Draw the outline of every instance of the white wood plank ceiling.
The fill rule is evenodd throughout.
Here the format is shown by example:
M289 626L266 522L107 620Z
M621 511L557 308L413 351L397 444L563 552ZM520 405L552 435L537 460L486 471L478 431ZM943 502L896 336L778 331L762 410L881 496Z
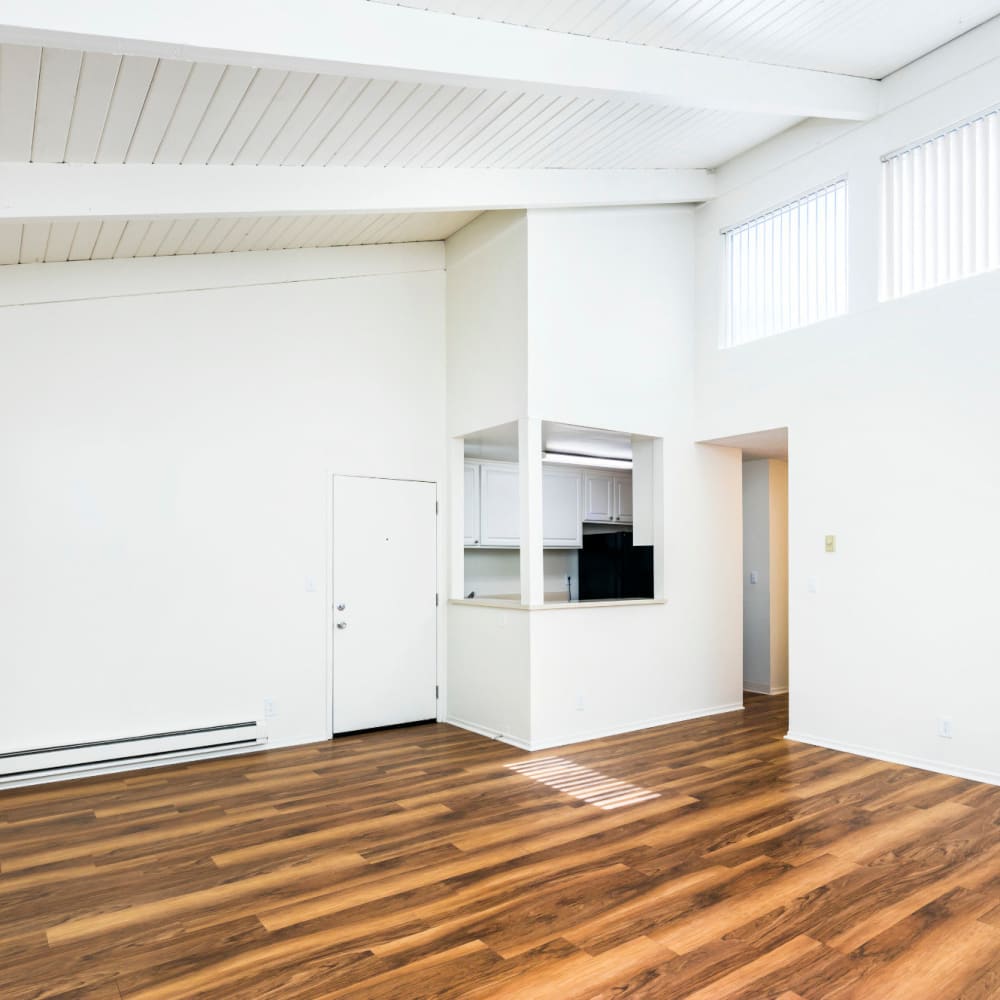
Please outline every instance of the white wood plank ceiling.
M794 117L749 115L619 101L303 73L3 44L0 53L0 162L35 162L471 168L636 168L713 166L792 124Z
M1000 12L1000 0L618 0L285 0L281 7L224 0L173 0L169 6L110 0L91 5L68 0L0 0L0 196L0 264L440 239L488 208L699 201L713 195L711 170L810 115L858 122L878 113L879 77Z
M998 0L791 0L371 0L382 3L616 41L880 79L913 60L1000 13Z
M246 217L62 221L0 224L0 264L77 261L246 251L433 241L445 239L470 222L478 213L446 213L424 212L403 214L350 214Z

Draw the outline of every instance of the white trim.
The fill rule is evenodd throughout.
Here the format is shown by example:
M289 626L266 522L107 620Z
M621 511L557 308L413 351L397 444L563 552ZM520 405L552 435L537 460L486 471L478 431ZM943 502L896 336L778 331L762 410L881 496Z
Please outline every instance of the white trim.
M963 767L944 761L921 758L856 744L844 743L790 730L785 736L787 740L806 744L863 757L902 765L918 769L993 785L1000 785L1000 772Z
M788 686L772 687L747 681L743 681L743 691L747 692L771 696L785 694L789 691Z
M567 734L558 738L548 738L536 741L532 739L530 748L532 751L545 750L604 738L608 737L711 716L744 710L744 705L740 702L716 706L705 709L673 714L619 727L596 730L581 734Z
M0 266L0 307L276 284L444 270L445 261L443 241L422 243L244 252L164 257L24 264Z
M533 749L529 742L514 736L497 732L460 718L446 714L445 723L481 736L513 746L520 749L529 751Z
M483 736L532 752L570 745L705 717L744 710L742 703L733 703L694 711L674 714L623 726L596 730L583 734L569 734L556 739L528 740L491 730L470 722L450 715L445 719L447 723Z

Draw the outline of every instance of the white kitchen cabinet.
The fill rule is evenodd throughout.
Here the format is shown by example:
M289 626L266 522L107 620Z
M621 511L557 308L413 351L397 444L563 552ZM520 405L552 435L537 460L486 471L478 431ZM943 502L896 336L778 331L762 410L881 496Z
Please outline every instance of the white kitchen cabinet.
M601 470L584 470L584 515L583 520L591 522L612 522L614 518L614 477L612 473Z
M518 547L520 543L520 512L519 469L516 464L485 462L480 464L481 533L479 537L481 547Z
M582 470L553 467L546 467L543 472L543 546L548 547L582 548L582 521L583 475Z
M478 463L466 462L464 466L464 542L465 546L475 546L480 544L481 517L480 510L480 467Z
M584 470L584 521L600 523L631 523L633 515L631 473L619 473L601 470Z
M630 473L615 474L614 481L614 498L615 502L614 511L615 520L626 523L631 523L633 519L633 504L632 477Z

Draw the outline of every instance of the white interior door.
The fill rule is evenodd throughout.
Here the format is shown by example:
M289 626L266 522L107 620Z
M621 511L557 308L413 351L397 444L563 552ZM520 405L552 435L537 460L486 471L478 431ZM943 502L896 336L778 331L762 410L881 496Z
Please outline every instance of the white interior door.
M333 673L333 734L436 718L436 487L433 483L334 476L333 586L334 606Z

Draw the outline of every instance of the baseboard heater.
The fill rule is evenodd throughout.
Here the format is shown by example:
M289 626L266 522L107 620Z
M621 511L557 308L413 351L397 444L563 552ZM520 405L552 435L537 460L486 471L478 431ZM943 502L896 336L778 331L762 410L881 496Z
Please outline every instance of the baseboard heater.
M105 767L118 764L153 763L167 762L171 758L200 753L253 747L267 742L265 727L260 722L248 721L129 737L94 741L0 753L0 780L48 776Z

